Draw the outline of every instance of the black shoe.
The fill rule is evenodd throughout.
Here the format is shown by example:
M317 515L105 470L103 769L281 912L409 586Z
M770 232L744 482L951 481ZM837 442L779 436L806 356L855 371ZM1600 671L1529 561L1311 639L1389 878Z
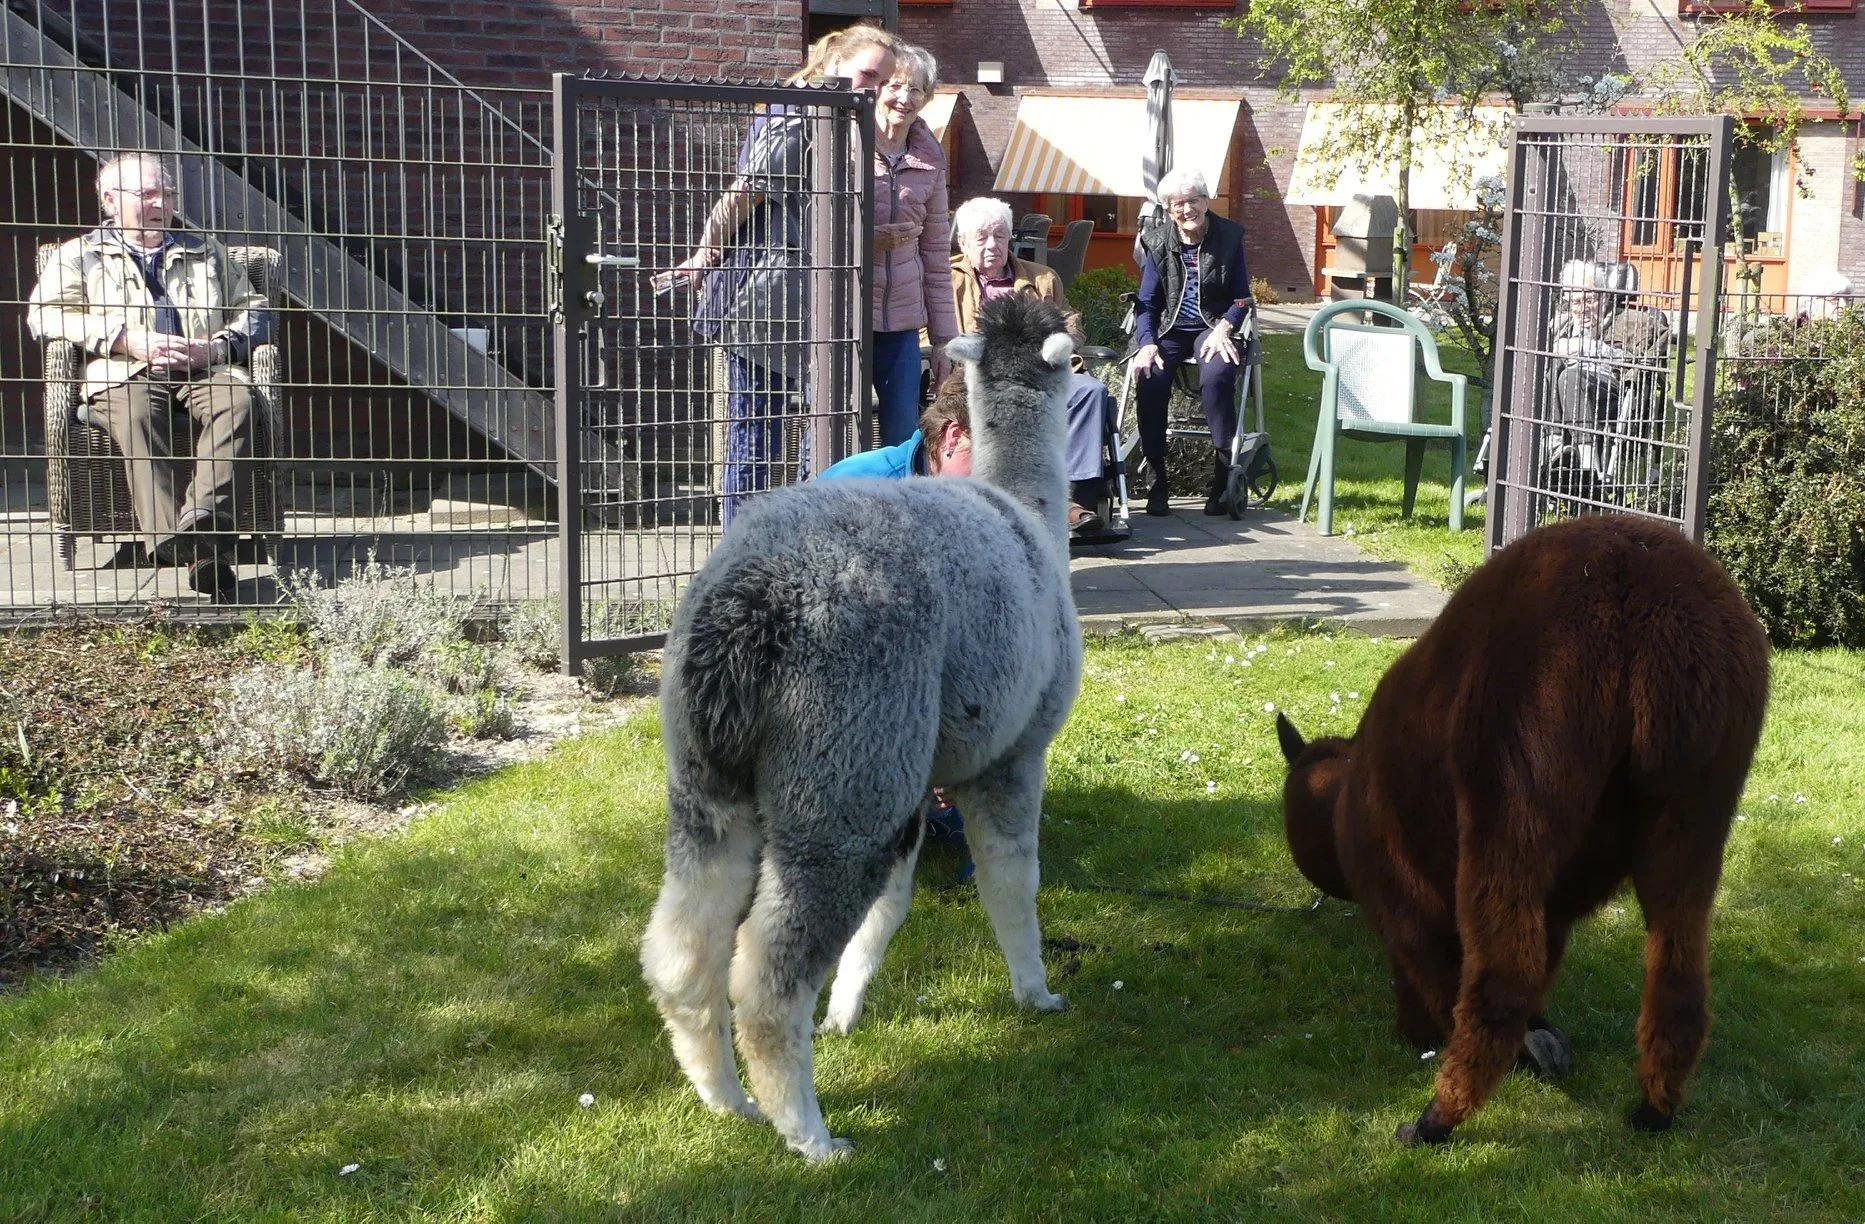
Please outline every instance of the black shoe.
M1105 531L1105 524L1099 514L1092 510L1072 502L1069 507L1069 517L1068 526L1072 538L1078 540L1091 539Z
M1207 486L1207 498L1202 512L1208 516L1222 516L1230 513L1225 499L1229 479L1230 465L1226 456L1221 452L1217 452L1214 459L1213 475Z
M214 537L231 533L232 523L218 520L211 512L199 511L191 515L184 516L172 533L156 541L151 550L158 563L171 566L190 565L215 553L220 545Z
M188 567L188 585L196 592L207 596L215 603L232 603L236 601L238 580L235 570L216 556L195 561Z
M1169 491L1165 477L1162 473L1154 482L1145 505L1145 513L1150 516L1161 517L1170 515Z

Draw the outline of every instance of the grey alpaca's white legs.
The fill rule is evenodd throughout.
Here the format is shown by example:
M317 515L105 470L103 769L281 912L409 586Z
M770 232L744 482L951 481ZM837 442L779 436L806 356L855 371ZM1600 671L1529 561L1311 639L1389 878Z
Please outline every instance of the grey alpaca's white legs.
M644 973L666 1025L677 1060L705 1104L713 1110L757 1120L762 1116L740 1084L733 1052L727 986L735 930L750 898L761 844L754 819L735 821L721 844L700 855L670 852L662 889L642 939L641 958Z
M791 1147L813 1164L841 1157L853 1147L851 1141L829 1135L814 1086L811 1023L824 974L797 973L799 965L793 949L796 914L788 912L784 885L768 860L764 863L752 908L738 932L738 948L730 970L731 994L736 1010L737 1032L749 1079L766 1117Z
M920 847L916 847L896 864L881 895L870 909L858 931L841 956L831 988L829 1003L818 1032L845 1035L855 1027L862 1013L866 993L881 964L887 947L907 916L913 894L914 874Z
M1008 966L1014 999L1019 1006L1044 1011L1060 1011L1068 1005L1065 997L1049 992L1041 952L1041 937L1035 902L1039 883L1037 840L1043 773L1043 753L1039 750L957 789L955 798L966 817L966 835L976 867L978 892Z

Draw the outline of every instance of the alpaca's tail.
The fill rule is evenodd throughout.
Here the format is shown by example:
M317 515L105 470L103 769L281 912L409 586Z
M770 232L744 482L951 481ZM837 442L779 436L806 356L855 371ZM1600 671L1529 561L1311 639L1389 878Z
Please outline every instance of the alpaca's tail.
M789 649L800 614L797 586L784 571L782 558L754 555L733 566L721 579L694 593L684 636L681 675L692 747L712 768L728 775L744 775L753 763L762 728L764 678Z

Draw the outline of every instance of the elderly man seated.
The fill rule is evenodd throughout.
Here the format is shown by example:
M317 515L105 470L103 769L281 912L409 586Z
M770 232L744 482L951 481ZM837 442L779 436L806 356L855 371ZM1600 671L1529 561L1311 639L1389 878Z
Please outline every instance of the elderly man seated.
M87 419L106 430L125 457L134 514L158 562L189 567L190 586L218 601L233 598L236 576L226 561L239 498L251 496L244 463L252 454L250 380L242 366L253 346L263 341L270 322L263 299L213 236L174 229L176 200L174 177L157 157L132 153L104 161L96 181L105 225L62 244L31 293L28 320L36 338L68 340L87 355L81 391ZM193 467L184 484L182 470L190 453ZM185 413L197 432L190 442Z
M1611 426L1627 389L1651 390L1662 377L1670 339L1670 325L1664 313L1638 305L1635 276L1628 265L1589 260L1569 260L1560 273L1562 308L1550 327L1549 348L1554 360L1555 409L1559 420L1574 431L1573 439L1551 432L1548 441L1549 452L1565 453L1571 443L1576 461L1584 468L1595 468L1597 434Z
M1015 293L1030 293L1062 310L1070 334L1079 344L1086 342L1079 315L1066 300L1058 277L1048 268L1010 255L1013 215L1007 202L982 196L968 201L955 212L954 224L959 250L950 261L959 332L975 331L980 307L989 300ZM1106 492L1107 462L1104 441L1115 427L1116 406L1104 383L1081 371L1079 358L1069 386L1066 466L1071 483L1070 532L1077 538L1091 537L1105 529L1096 507Z

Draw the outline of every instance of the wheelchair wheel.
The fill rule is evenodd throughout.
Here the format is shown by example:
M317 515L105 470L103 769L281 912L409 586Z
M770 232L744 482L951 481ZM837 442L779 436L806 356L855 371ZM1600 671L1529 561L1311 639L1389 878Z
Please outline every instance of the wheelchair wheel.
M1273 459L1265 449L1258 463L1252 464L1250 469L1245 475L1245 481L1250 495L1258 506L1266 505L1278 486L1279 480L1279 471Z

